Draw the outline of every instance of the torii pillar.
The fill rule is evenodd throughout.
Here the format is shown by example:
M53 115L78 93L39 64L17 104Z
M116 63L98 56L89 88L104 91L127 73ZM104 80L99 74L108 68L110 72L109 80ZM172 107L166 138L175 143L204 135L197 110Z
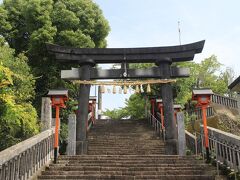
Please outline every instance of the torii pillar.
M80 84L79 96L78 101L78 110L76 126L76 155L87 154L88 141L87 140L87 129L86 129L88 117L88 109L90 90L90 85L88 85ZM90 80L90 76L91 68L96 65L95 64L93 60L89 59L80 64L80 71L79 69L80 80Z
M170 83L165 83L167 84L162 84L162 96L164 112L164 116L165 136L165 143L166 147L165 149L165 153L170 155L179 153L178 152L177 147L178 142L177 137L177 131L174 119L173 97L173 92L172 87ZM161 59L161 63L160 63L157 61L156 63L159 67L160 68L163 75L163 79L170 79L171 77L171 68L172 60L169 58L163 58L165 59Z

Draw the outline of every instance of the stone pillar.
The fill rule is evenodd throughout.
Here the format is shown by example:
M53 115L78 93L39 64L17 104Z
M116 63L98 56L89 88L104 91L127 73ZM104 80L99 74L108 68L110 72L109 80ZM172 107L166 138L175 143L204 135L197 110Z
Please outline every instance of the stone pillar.
M177 153L177 143L178 145L177 138L177 132L176 125L174 119L173 97L173 92L172 87L170 83L165 83L167 84L162 84L162 96L164 112L164 116L165 134L165 140L166 149L165 147L166 153L167 154L172 155L176 155ZM170 58L166 58L164 59L155 63L159 66L159 67L161 70L163 79L170 79L171 77L171 64L172 62Z
M102 107L102 95L101 90L99 85L98 88L98 119L101 119Z
M76 155L76 115L74 114L70 114L68 118L68 140L67 151L67 155Z
M144 96L145 102L145 117L148 117L148 100L147 96Z
M77 155L86 154L87 152L87 144L88 146L87 137L87 128L86 130L88 115L88 109L90 90L90 85L85 85L81 84L80 86L78 104L78 109L76 127L76 153ZM90 74L92 66L95 65L93 60L92 62L90 59L83 63L85 64L80 64L80 80L90 80Z
M48 97L43 97L42 99L41 114L41 131L44 131L50 129L52 126L52 112L51 99Z
M240 92L238 92L237 95L237 101L238 111L240 115Z
M178 126L177 124L178 130L178 155L183 156L187 155L186 154L186 145L185 132L184 117L184 113L182 112L178 112L177 115L177 122Z

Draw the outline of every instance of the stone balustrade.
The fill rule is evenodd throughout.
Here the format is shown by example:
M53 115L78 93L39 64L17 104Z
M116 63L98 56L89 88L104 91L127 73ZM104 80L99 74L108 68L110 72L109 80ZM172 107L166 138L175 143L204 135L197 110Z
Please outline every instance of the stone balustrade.
M53 155L54 134L55 134L54 128L46 130L37 135L34 136L26 140L4 150L0 152L0 179L5 180L14 180L19 179L23 180L28 179L32 176L42 167L46 164L50 162L51 158Z
M220 95L215 94L211 95L211 102L218 104L219 104L232 108L236 108L237 110L238 106L238 101L235 99L227 97L222 96Z
M218 162L221 164L225 164L226 165L236 172L240 172L240 136L237 136L233 134L222 131L221 130L210 127L208 127L209 145L210 150L212 155L216 160Z
M202 119L202 109L201 108L197 108L193 111L189 111L188 113L190 116L195 114L196 115L196 119ZM212 107L208 107L206 112L206 116L209 117L215 116L214 115L214 111Z

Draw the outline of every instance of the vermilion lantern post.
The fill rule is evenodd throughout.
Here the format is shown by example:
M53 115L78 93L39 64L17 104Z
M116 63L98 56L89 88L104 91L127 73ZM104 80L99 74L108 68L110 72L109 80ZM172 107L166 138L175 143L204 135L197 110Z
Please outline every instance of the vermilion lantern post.
M151 108L151 113L154 118L155 116L155 106L156 98L152 98L154 97L150 98ZM151 116L151 124L153 124L153 120Z
M60 108L66 108L65 103L68 99L68 90L49 90L48 95L49 96L51 97L52 105L56 110L55 128L54 146L54 163L56 163L58 154L59 144L59 116Z
M95 124L96 117L95 117L96 103L96 97L94 96L90 96L89 101L89 113L91 113L91 115L92 123Z
M158 99L156 100L159 111L161 115L161 119L162 129L164 129L164 116L163 107L163 103L162 99Z
M182 107L180 106L182 105L176 104L174 106L174 116L176 126L177 124L177 113L180 112Z
M207 116L206 112L211 100L211 96L213 93L211 89L194 89L192 93L192 100L198 101L197 102L196 107L200 107L202 110L202 116L203 122L204 134L205 140L206 156L208 162L210 160L209 149L209 140L208 136L207 121Z

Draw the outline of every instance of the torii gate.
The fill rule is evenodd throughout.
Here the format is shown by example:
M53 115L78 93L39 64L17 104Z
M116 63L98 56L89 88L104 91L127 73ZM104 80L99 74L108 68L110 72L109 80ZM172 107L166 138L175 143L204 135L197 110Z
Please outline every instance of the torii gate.
M205 40L189 44L177 46L158 47L136 48L75 48L58 46L58 45L47 44L47 49L49 53L54 54L57 60L64 63L70 63L79 64L81 68L72 68L72 70L61 70L61 78L68 80L84 80L109 79L134 79L151 78L166 79L182 77L188 77L190 70L187 68L171 67L172 62L177 62L192 61L196 53L201 53L204 46ZM165 121L166 139L165 143L166 147L166 154L170 154L172 155L177 154L177 133L174 121L173 98L172 88L171 84L167 83L162 85L162 97L165 115ZM76 154L87 154L87 142L86 121L88 114L88 106L90 90L90 85L85 85L81 84L80 87L78 109L79 107L79 113L77 118L76 135ZM155 63L156 67L145 69L128 69L126 64L124 69L114 69L102 70L93 67L99 63L120 63L124 64L131 63Z

